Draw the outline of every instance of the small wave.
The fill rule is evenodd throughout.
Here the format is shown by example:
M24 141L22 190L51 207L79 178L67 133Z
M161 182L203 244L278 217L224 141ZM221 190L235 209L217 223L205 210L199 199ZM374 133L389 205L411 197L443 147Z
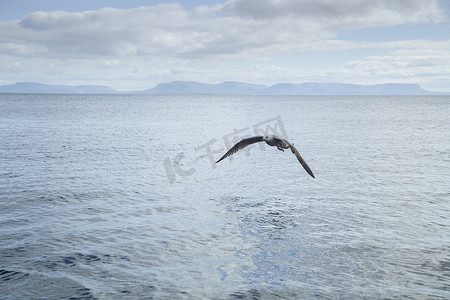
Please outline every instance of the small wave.
M72 268L81 265L90 265L98 263L111 263L115 258L108 254L93 254L73 253L73 254L52 258L42 261L38 261L34 263L35 267L38 269L54 271L61 270L68 268ZM122 256L120 259L124 259Z
M58 278L49 277L39 274L28 273L19 271L0 269L0 282L5 283L9 283L2 287L2 299L31 299L29 298L39 299L96 299L92 291L78 282L64 277Z
M5 282L21 280L21 279L25 278L30 275L29 274L16 271L0 270L0 282Z

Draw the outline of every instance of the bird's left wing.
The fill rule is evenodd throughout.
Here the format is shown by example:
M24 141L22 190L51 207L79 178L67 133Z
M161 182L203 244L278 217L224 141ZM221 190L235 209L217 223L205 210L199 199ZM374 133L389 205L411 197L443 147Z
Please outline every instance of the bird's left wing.
M215 163L217 163L224 159L225 158L250 145L255 143L263 141L263 137L261 136L256 136L254 137L243 139L239 142L236 144Z
M304 168L308 174L314 178L316 178L315 177L312 171L306 162L302 157L299 152L293 144L284 139L282 139L289 147L291 149L292 153L294 153L298 160Z

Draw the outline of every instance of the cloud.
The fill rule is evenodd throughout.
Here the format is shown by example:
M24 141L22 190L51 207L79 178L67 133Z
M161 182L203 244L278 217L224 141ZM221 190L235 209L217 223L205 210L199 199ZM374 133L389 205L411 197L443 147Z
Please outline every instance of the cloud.
M399 43L402 47L392 50L388 55L370 56L363 59L349 61L338 68L330 69L322 71L317 74L321 81L336 81L332 79L338 78L341 82L364 83L369 82L373 84L378 83L394 82L403 83L416 83L421 85L425 88L448 91L448 78L450 78L450 41L444 42L413 41ZM394 44L390 45L394 48Z
M61 11L49 12L33 12L19 21L0 23L0 43L7 46L2 47L3 53L11 55L24 55L44 57L82 57L113 56L148 55L173 54L182 53L195 46L199 40L199 36L196 31L197 21L178 5L161 4L161 5L124 10L109 8L92 11L70 13Z
M306 51L318 48L328 39L337 37L340 29L357 29L374 26L388 26L418 22L439 22L443 17L437 1L402 0L370 1L355 0L343 1L315 0L287 0L283 1L267 0L231 0L222 5L200 7L191 11L185 10L179 4L166 4L122 10L110 8L91 11L69 13L61 11L47 12L34 12L17 21L0 23L0 53L17 56L85 58L103 56L152 56L186 58L218 56L222 59L234 55L275 55L292 51Z
M231 0L226 3L223 8L224 12L242 17L251 17L255 19L301 18L311 20L320 23L324 21L338 26L358 28L376 26L388 26L418 22L439 22L443 20L444 16L439 6L437 1L406 0L353 0L343 1L321 0Z

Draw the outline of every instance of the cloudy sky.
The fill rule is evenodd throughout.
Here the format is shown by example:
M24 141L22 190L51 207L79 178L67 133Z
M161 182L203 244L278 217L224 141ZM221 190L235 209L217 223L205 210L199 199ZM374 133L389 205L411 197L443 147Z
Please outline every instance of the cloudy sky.
M370 84L390 82L419 84L425 89L437 91L450 91L450 0L202 0L185 1L101 0L0 0L0 85L26 81L54 84L80 85L85 84L107 85L119 90L136 90L150 88L161 82L184 80L218 83L229 80L271 85L280 82L332 82Z

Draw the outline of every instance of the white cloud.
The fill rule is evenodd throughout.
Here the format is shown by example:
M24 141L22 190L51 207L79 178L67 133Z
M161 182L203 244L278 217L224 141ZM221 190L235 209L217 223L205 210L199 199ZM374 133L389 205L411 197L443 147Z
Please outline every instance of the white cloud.
M406 83L415 83L419 84L424 88L432 90L450 91L448 83L450 76L450 42L438 43L434 43L423 41L416 41L415 47L412 41L403 46L409 46L398 50L394 50L387 55L379 56L370 56L360 60L349 61L339 68L324 70L318 74L322 81L337 81L332 79L339 78L339 82L350 82L363 84L369 82L372 84L389 82Z
M287 0L283 1L267 0L234 0L221 5L200 8L192 11L186 11L178 4L167 4L123 10L108 8L92 11L71 13L59 11L51 12L33 12L19 21L0 23L0 53L21 56L58 57L124 56L130 55L188 57L215 55L253 55L271 51L271 55L283 52L307 50L316 47L331 37L336 37L339 30L347 28L357 29L374 26L388 26L418 22L436 22L443 19L436 1L402 1L398 0L372 1Z
M388 26L418 22L438 22L443 20L444 16L439 6L437 1L407 0L353 0L343 1L321 0L231 0L224 5L223 10L228 13L234 15L259 19L298 18L310 20L319 23L325 22L331 24L341 27L348 27L359 28L375 26Z

